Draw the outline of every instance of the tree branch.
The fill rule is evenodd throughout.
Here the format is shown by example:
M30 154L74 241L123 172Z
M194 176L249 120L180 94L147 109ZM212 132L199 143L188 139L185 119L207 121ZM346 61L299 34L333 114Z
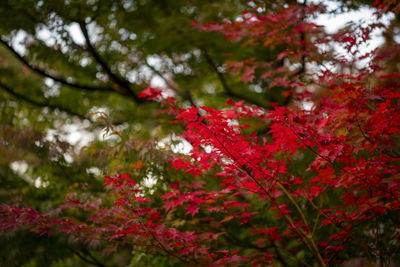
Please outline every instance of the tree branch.
M86 26L87 26L83 21L79 21L78 23L79 25L86 42L87 49L91 54L93 57L100 65L113 81L122 88L123 88L127 96L131 97L134 100L138 103L143 102L143 100L139 98L138 97L135 93L136 92L132 91L130 82L120 77L112 71L108 64L102 59L100 55L96 50L92 43L91 43L88 31Z
M206 124L202 123L200 124L208 130L223 149L224 152L235 162L240 166L240 169L244 171L263 192L269 197L272 202L291 226L295 225L294 221L290 215L282 212L280 207L277 204L274 197L270 193L255 177L248 168L239 161L236 157L217 136L213 131L208 128ZM294 229L298 234L303 243L304 243L312 254L316 257L320 264L320 265L325 267L326 265L312 236L308 235L302 228L294 227ZM276 181L276 183L283 192L289 199L296 208L301 216L304 223L307 229L310 229L304 214L299 206L293 197L279 181ZM252 166L260 172L268 176L263 170L255 166L245 158L239 154L237 154L243 161L250 166ZM276 172L275 173L271 176L275 176ZM309 241L310 243L306 242Z
M60 83L67 86L83 90L90 91L99 91L116 92L115 90L110 87L100 87L88 85L81 84L77 83L69 82L65 79L60 77L54 76L50 74L44 70L31 64L0 36L0 43L1 43L20 61L30 69L36 73Z
M87 258L78 251L69 247L68 248L72 253L76 255L83 261L89 264L100 267L105 267L105 265L101 263L96 259L93 259L93 255L92 257L90 253L91 259L89 259Z
M152 66L145 60L144 59L144 64L160 77L160 78L164 80L164 81L170 89L171 89L178 95L183 99L189 101L189 102L192 106L197 107L197 105L193 99L189 90L182 92L177 88L163 76L164 75Z
M64 107L54 104L43 102L38 101L30 98L25 95L18 93L13 90L8 86L0 81L0 89L2 89L14 97L24 101L35 106L43 108L48 108L52 110L58 110L66 113L70 115L75 116L83 120L85 119L89 120L91 119L70 109L66 107Z
M201 51L206 61L217 75L218 79L219 79L222 86L226 92L229 96L244 100L250 103L258 106L263 108L267 108L270 106L265 104L264 104L254 100L254 99L241 95L233 91L228 84L223 74L223 73L218 70L218 67L214 61L205 48L200 48Z
M371 139L363 129L360 124L358 119L357 114L355 116L355 120L360 131L363 137L372 145L376 145L376 142L374 142ZM396 151L382 150L382 153L386 154L387 156L395 158L399 158L400 156L400 154L396 153Z
M93 262L95 262L97 266L101 267L105 267L106 266L102 263L95 257L91 254L89 250L83 249L83 253L89 256L89 258L93 260Z

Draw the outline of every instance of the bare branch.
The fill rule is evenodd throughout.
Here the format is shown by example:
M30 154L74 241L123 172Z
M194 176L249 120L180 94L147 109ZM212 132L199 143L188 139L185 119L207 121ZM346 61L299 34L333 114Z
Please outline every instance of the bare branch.
M29 62L21 55L10 45L2 38L0 36L0 43L1 43L20 61L30 69L36 73L60 83L67 86L83 90L90 91L99 91L116 92L115 90L110 87L101 87L82 84L70 82L63 78L55 76L50 74L46 71L40 68L33 65Z
M109 66L101 57L99 53L98 53L93 45L90 40L89 34L87 29L87 25L83 22L79 20L79 25L83 35L85 39L87 48L93 57L100 65L113 81L122 88L123 88L127 96L131 97L133 99L138 103L143 102L143 100L139 98L138 97L135 93L136 92L132 91L130 82L124 79L113 72Z

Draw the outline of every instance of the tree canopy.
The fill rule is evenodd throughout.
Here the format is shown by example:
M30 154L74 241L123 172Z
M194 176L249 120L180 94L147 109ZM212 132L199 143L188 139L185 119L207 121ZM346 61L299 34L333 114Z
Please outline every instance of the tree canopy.
M25 0L21 1L5 0L0 3L0 226L0 265L9 266L221 266L300 266L353 264L386 266L398 262L399 210L399 84L399 5L394 1L342 1L319 4L313 1L197 1ZM372 22L351 23L334 33L327 33L312 21L322 14L336 15L368 7L375 12ZM375 50L367 50L374 33L383 36L383 43Z

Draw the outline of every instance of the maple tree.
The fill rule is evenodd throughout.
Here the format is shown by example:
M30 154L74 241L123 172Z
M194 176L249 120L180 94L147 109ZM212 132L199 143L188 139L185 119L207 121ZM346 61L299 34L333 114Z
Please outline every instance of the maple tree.
M254 5L237 20L207 23L191 22L199 31L215 31L244 46L262 47L280 50L274 61L266 62L257 58L227 60L226 69L245 83L265 83L272 90L280 91L284 103L270 103L270 108L228 100L224 109L200 106L182 107L178 101L166 91L149 87L139 94L138 98L160 103L160 113L171 117L171 123L185 125L185 130L179 137L192 145L189 154L169 159L172 168L190 178L172 181L164 180L161 187L153 190L144 188L135 177L146 165L151 171L151 163L136 162L130 174L118 172L106 176L104 182L108 198L100 200L73 193L68 195L65 203L43 214L33 209L6 205L1 206L0 230L27 228L40 235L62 234L71 237L77 242L104 243L104 253L111 253L124 245L136 251L168 257L171 265L180 264L191 266L243 265L326 266L358 258L384 267L399 260L398 254L400 230L398 214L400 208L399 193L400 123L398 79L400 71L386 64L396 59L399 45L395 43L366 53L360 48L371 39L372 32L385 26L378 19L386 12L399 13L400 5L390 1L375 1L377 23L356 26L331 34L325 33L322 28L305 18L325 11L321 5L277 4L267 10L262 3ZM337 46L346 51L345 55L336 54L328 49ZM299 162L305 161L307 166L301 169ZM312 108L304 108L307 102Z

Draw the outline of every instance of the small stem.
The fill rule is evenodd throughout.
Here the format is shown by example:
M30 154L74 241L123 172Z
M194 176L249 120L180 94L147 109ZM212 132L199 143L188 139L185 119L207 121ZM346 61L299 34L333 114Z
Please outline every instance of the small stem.
M294 222L292 218L287 214L282 211L280 207L276 203L274 198L265 188L250 172L246 167L244 167L228 148L221 142L214 132L209 129L204 123L199 124L204 127L210 132L225 151L247 174L262 190L271 200L284 217L298 234L301 239L310 251L310 252L316 256L321 266L326 266L326 265L312 237L310 234L308 234L301 228L296 227ZM299 212L308 230L310 229L303 213L291 194L283 186L283 185L277 182L278 185L296 208ZM244 158L239 155L245 162L259 171L266 174L264 171L255 166ZM311 245L308 243L310 241Z
M164 245L154 234L151 230L150 231L146 225L145 225L140 216L136 211L132 210L136 215L138 219L139 222L145 230L146 231L151 235L154 241L158 243L161 249L171 256L181 261L186 264L189 264L189 262L183 258L167 249Z
M305 224L309 231L309 225L305 216L300 207L295 200L289 191L279 182L277 182L278 187L280 188L289 199L291 202L296 208L303 220Z
M375 215L375 221L376 231L375 235L376 241L376 247L379 259L379 265L380 267L384 267L383 255L382 254L379 243L380 236L379 235L379 228L378 217L379 216Z

